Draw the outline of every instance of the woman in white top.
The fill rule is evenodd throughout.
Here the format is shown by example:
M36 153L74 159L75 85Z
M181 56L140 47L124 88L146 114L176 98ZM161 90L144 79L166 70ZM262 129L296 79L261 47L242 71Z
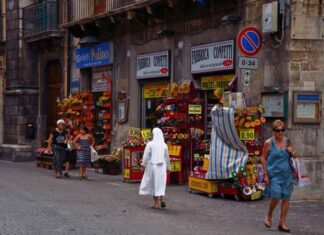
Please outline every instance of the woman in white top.
M148 143L145 149L143 157L142 165L145 170L140 187L139 193L142 195L149 195L153 196L154 202L153 208L158 209L161 201L161 208L166 207L164 200L167 178L167 174L170 170L170 162L169 158L168 149L164 139L163 132L158 128L153 128L153 140Z

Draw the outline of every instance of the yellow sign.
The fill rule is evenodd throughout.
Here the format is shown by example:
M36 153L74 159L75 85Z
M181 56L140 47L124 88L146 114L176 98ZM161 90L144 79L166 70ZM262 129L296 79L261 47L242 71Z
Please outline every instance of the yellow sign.
M245 141L253 140L255 139L254 135L255 135L254 129L240 129L240 140Z
M201 90L214 90L218 88L222 89L226 88L231 80L233 79L234 75L219 75L215 76L210 76L202 77L201 80Z
M169 87L168 83L155 83L153 84L145 84L144 87L143 95L145 99L160 98L167 97L169 94L168 85Z
M203 169L204 171L208 171L209 165L209 159L207 158L205 158L203 162Z
M172 172L177 172L181 171L181 162L179 161L172 161L170 164L171 173Z
M261 198L262 194L261 195L261 190L259 190L251 194L251 200L256 200Z
M132 138L141 138L141 129L139 128L130 127L129 130L129 137Z
M188 113L194 115L201 115L202 113L202 105L190 104L189 105L189 109Z
M142 129L141 134L142 138L144 139L148 139L152 138L152 133L151 129Z
M124 169L124 177L125 179L129 179L130 177L130 169Z
M169 155L173 157L180 157L181 150L181 146L175 145L168 145Z

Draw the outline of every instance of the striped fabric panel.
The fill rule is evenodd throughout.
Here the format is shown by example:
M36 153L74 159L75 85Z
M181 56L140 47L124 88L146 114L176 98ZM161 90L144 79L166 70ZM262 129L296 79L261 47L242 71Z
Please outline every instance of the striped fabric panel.
M231 173L233 170L237 172L239 170L239 166L245 166L248 156L247 150L243 144L240 140L238 135L235 129L234 118L234 110L229 108L219 108L215 106L212 110L211 114L212 118L213 127L211 140L209 168L206 177L208 179L227 179L232 177Z

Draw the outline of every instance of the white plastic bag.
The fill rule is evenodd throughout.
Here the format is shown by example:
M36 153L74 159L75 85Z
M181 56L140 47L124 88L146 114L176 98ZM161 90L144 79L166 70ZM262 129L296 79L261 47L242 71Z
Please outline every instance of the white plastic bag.
M293 165L295 169L293 172L293 182L296 186L301 187L303 187L311 184L311 182L306 169L304 161L300 159L293 159Z
M91 162L94 162L98 160L99 158L97 151L92 147L91 148Z

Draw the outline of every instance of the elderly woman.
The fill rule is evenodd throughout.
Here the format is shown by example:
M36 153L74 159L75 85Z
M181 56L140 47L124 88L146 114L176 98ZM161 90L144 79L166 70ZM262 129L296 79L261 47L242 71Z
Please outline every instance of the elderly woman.
M290 157L296 158L297 156L294 147L287 137L285 137L285 124L280 120L274 121L272 126L273 130L273 137L267 140L265 143L262 155L262 164L264 171L264 179L267 186L264 193L270 200L268 211L265 218L264 224L269 229L272 225L272 218L274 210L281 200L281 213L278 227L279 231L289 233L290 231L286 222L286 218L288 213L290 197L293 189L292 174L292 167L290 163Z
M65 129L65 121L61 119L57 121L57 125L56 129L52 131L48 140L48 144L47 151L48 153L53 152L53 157L54 169L56 177L57 178L61 178L62 176L63 165L66 158L67 145L68 137L68 133Z
M164 139L163 132L158 128L153 128L153 140L148 143L145 149L143 157L142 165L145 169L142 181L140 187L140 195L149 195L153 196L154 204L150 207L157 209L160 207L165 208L166 206L164 199L165 192L166 188L167 176L167 172L170 171L170 162L169 158L168 149Z

